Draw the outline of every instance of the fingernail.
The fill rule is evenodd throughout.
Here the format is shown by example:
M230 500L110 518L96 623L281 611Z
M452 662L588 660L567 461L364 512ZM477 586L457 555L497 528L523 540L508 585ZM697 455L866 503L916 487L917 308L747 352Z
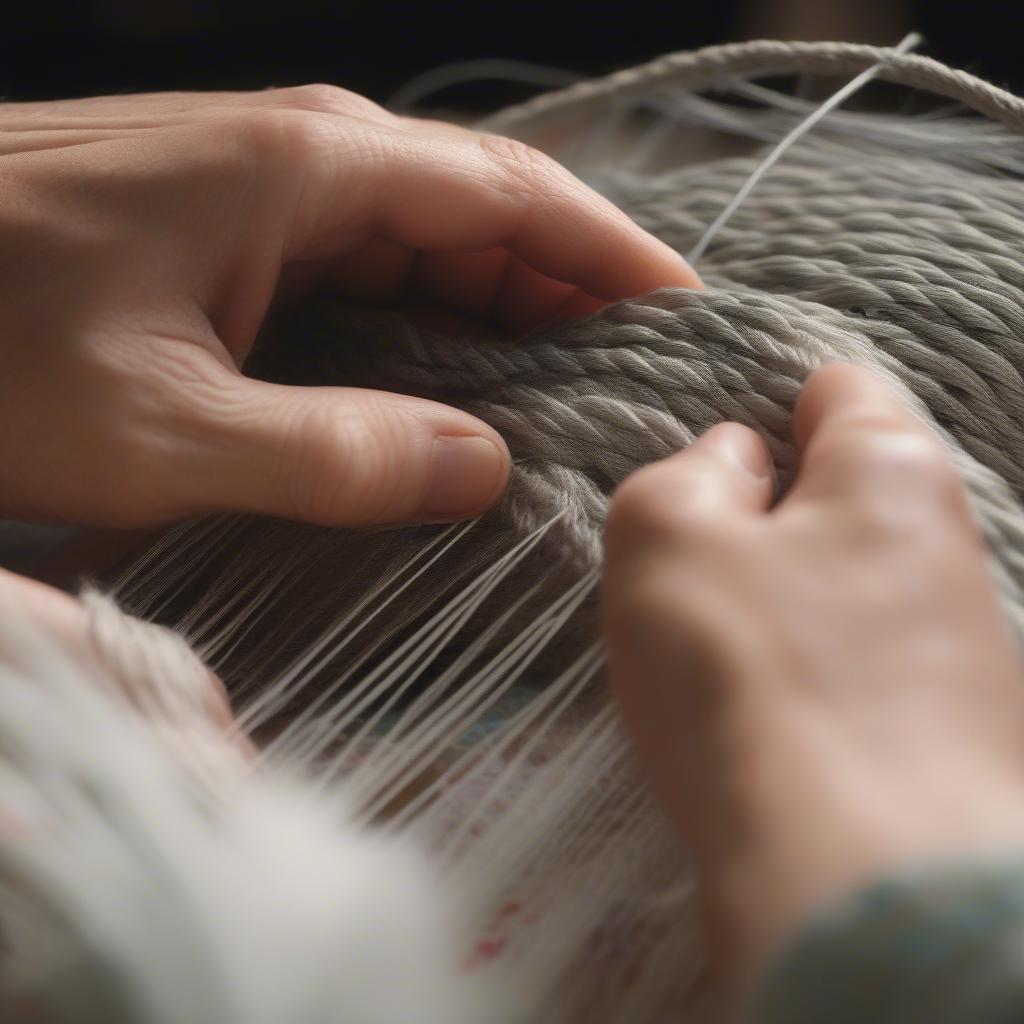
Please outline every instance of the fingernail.
M505 471L505 460L502 453L493 442L483 437L473 436L457 437L443 436L436 439L433 446L429 481L422 508L424 515L441 517L467 515L481 509L494 498L501 478Z

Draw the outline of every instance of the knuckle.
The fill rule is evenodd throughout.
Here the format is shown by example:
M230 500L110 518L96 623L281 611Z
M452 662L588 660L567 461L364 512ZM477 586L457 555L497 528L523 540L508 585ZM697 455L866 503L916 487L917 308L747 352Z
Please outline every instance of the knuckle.
M924 443L908 444L907 449L889 456L895 460L895 471L900 473L922 492L927 492L933 500L940 500L944 503L956 502L964 492L962 482L946 450L937 440L923 439Z
M480 134L478 138L478 143L485 156L500 166L502 170L513 175L518 179L532 179L538 177L552 177L557 171L558 165L544 153L519 140L497 135Z
M383 173L394 157L393 134L386 126L373 127L360 120L349 121L314 112L288 108L270 108L243 115L239 128L247 141L245 147L251 163L285 165L292 173L316 175L317 180L330 181L343 174L350 185L353 181L351 175L360 170L364 172L369 168Z
M288 134L288 119L281 110L270 107L236 112L227 127L232 137L236 140L241 151L260 161L279 158L280 154L287 150ZM218 133L222 127L217 126Z
M370 522L394 512L397 482L400 476L393 453L402 450L389 428L386 418L374 419L359 415L339 416L336 410L310 408L296 415L285 436L278 463L286 492L283 499L299 518L319 523L356 525Z
M335 85L320 83L312 83L276 91L278 95L293 109L319 114L344 115L359 117L386 117L385 111L373 101Z
M923 516L929 516L934 525L969 519L969 509L965 488L948 454L937 438L913 431L890 431L886 433L875 433L861 439L854 458L860 461L864 479L869 485L861 490L858 505L861 524L869 534L906 538L916 537L922 533Z
M330 119L321 114L290 108L267 107L237 114L233 126L237 137L241 139L243 149L260 161L277 161L286 158L302 161L314 155L319 156L324 150L331 133Z
M895 428L890 424L881 427L868 422L850 435L856 458L874 468L881 475L915 489L942 490L958 484L958 479L948 454L938 439L918 429Z
M320 114L302 111L287 112L282 119L282 127L288 153L301 164L307 164L313 161L320 162L329 151L330 142L336 134L336 128L331 124L330 119Z

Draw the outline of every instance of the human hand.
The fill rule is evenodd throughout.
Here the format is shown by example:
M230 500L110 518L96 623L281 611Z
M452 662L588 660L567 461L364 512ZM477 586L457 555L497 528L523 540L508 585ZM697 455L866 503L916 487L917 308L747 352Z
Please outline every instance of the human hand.
M477 513L499 497L508 475L508 454L498 434L472 416L425 400L346 388L294 389L245 379L238 370L273 299L322 281L355 298L389 303L410 290L468 314L492 316L516 330L661 286L700 284L685 262L556 164L524 146L450 125L395 117L363 98L326 86L245 94L170 94L0 106L0 516L133 527L216 510L249 510L337 525L457 518Z
M1018 650L1006 627L962 485L939 442L880 379L851 365L831 365L811 377L795 410L794 433L804 457L795 486L774 509L771 463L761 439L740 424L719 424L684 452L635 473L616 493L607 525L603 601L611 680L629 731L664 807L693 855L713 962L741 990L811 911L888 872L924 859L1018 847L1024 840L1024 694Z

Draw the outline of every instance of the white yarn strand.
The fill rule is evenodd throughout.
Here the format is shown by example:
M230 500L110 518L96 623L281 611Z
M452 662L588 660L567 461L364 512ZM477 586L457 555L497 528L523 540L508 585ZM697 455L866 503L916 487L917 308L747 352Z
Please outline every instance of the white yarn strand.
M881 64L876 64L858 75L826 100L802 122L791 130L764 158L730 202L714 220L688 254L688 261L694 266L701 260L710 243L764 176L779 160L792 145L811 130L833 110L844 102L878 74ZM922 37L915 32L907 35L894 49L896 53L908 52L921 43Z

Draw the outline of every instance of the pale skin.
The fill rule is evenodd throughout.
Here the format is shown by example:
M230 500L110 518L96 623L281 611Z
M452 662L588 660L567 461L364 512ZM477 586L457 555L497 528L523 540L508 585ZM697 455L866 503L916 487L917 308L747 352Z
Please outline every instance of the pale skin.
M251 94L157 95L0 107L0 516L132 528L223 509L255 511L337 526L456 519L477 514L500 498L510 473L507 449L494 430L465 413L419 399L343 388L289 389L247 379L239 369L270 306L320 284L374 303L424 301L518 331L662 286L701 287L683 260L546 157L517 144L449 125L398 118L350 92L316 86ZM990 848L1024 841L1024 709L1017 652L1006 630L965 496L940 445L883 384L860 369L834 365L812 377L797 408L794 431L805 457L795 488L774 508L768 454L755 434L733 423L716 427L685 452L635 474L615 495L608 524L604 614L613 686L637 752L667 813L695 858L715 963L739 991L812 908L910 859L958 851L965 841ZM78 603L63 593L0 571L0 586L17 594L25 613L73 642L82 629Z
M804 919L818 907L893 871L927 860L1024 848L1024 700L1019 653L1000 613L995 588L964 490L939 442L883 382L861 368L836 363L812 375L797 405L793 430L804 457L795 485L774 508L772 463L760 438L740 424L719 424L684 452L633 474L613 499L606 534L604 617L612 681L626 724L657 793L697 864L706 929L718 972L733 991L743 990Z

